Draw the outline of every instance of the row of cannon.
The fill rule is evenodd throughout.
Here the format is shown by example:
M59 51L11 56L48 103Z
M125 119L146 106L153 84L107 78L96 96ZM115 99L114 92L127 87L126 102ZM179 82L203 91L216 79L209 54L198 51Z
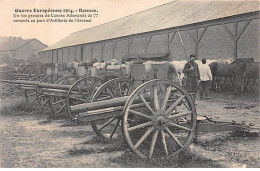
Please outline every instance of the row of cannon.
M133 152L141 158L166 157L178 154L187 148L199 132L232 131L248 131L252 125L225 122L219 122L213 121L205 116L201 116L197 114L194 102L191 96L185 89L172 79L173 67L169 62L159 62L151 63L148 72L147 67L144 63L137 61L128 66L124 65L106 65L105 67L89 66L78 66L76 76L67 71L59 72L56 74L48 67L45 74L40 73L36 74L31 74L29 80L0 80L1 83L14 84L24 90L26 100L31 103L37 102L41 105L47 105L51 108L53 117L58 117L65 113L74 122L79 123L86 122L90 122L95 133L101 138L107 141L118 138L122 133L126 143Z
M140 63L131 65L131 74L127 77L116 78L107 80L112 74L104 74L116 70L117 73L126 73L125 69L120 66L115 67L111 66L107 66L105 70L94 71L95 69L90 66L83 77L76 77L72 75L53 74L47 75L38 74L32 77L28 80L1 80L2 83L15 84L21 89L25 89L25 96L26 100L32 103L36 101L42 105L48 104L53 112L53 116L57 116L63 113L67 113L70 119L77 123L82 122L91 122L91 125L96 134L103 139L108 140L118 137L120 133L123 133L127 143L134 153L143 158L151 158L156 156L176 154L186 148L191 142L195 134L196 122L196 113L192 98L186 91L186 90L174 82L167 79L167 75L168 65L162 64L156 64L152 66L149 73L145 73L145 65ZM187 118L186 123L181 119L177 118ZM179 129L183 133L174 133ZM97 75L87 75L87 73L92 73ZM117 128L121 125L123 130ZM152 138L152 145L150 143Z

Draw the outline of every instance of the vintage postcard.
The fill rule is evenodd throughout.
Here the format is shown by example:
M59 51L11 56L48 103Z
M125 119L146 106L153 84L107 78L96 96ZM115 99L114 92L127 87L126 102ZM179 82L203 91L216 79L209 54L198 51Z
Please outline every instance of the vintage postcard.
M260 168L260 106L259 102L260 34L259 28L260 0L97 0L0 0L0 168Z

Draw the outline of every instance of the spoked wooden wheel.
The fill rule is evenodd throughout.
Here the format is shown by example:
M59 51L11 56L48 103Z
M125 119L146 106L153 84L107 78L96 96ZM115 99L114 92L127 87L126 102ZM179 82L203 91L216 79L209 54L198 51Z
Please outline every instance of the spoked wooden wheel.
M39 74L34 75L29 78L29 81L39 81L44 77L47 75L43 74L39 73Z
M105 83L97 90L91 102L93 102L112 99L129 95L131 80L126 78L116 78ZM100 137L106 140L110 140L118 135L117 133L117 129L120 123L122 115L121 116L123 107L121 110L108 114L107 117L102 117L102 119L98 118L98 120L94 121L91 122L92 127L96 134Z
M33 70L29 72L27 78L28 81L29 79L34 77L35 76L40 76L41 75L41 71L39 70Z
M30 89L30 86L28 86L28 89L25 89L25 95L26 101L30 103L35 103L33 102L37 101L37 96L38 88L33 86L32 85ZM30 78L29 81L39 81L44 75L39 74L37 75L36 75Z
M37 100L40 105L47 105L49 102L49 97L43 94L42 89L38 89L36 96L37 94ZM61 75L57 75L53 74L51 75L47 75L43 77L40 81L42 83L49 83L54 84L58 79L62 77Z
M37 100L37 91L35 87L35 89L33 88L31 89L25 89L25 98L27 102L32 103L36 102Z
M50 96L49 99L49 107L51 108L53 116L56 117L60 115L61 115L62 112L66 111L66 100L67 94L64 90L64 93L60 93L59 95L55 96ZM77 80L77 79L79 79L74 76L64 76L57 80L54 84L70 85L74 84Z
M122 127L123 125L123 132L126 142L133 152L142 158L155 158L165 156L176 155L184 149L189 146L194 136L196 127L196 110L192 99L185 89L175 83L170 81L152 80L141 85L131 94L125 105L124 109Z
M70 107L71 106L79 104L86 103L90 102L94 94L98 88L98 87L102 85L102 80L98 78L92 77L88 77L80 79L73 84L70 89L67 95L66 100L66 104L67 110L69 117L73 120L77 120L76 115L77 115L76 113L72 113Z

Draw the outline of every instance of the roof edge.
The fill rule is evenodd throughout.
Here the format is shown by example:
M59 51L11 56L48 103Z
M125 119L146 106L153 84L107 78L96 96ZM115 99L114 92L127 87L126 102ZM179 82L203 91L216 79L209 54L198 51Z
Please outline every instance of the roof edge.
M227 19L233 17L239 16L247 14L251 14L258 13L258 15L260 14L260 10L256 11L254 11L246 13L239 14L225 17L223 18L218 18L210 20L203 21L201 22L193 23L185 25L181 25L179 26L166 28L159 30L155 30L147 32L140 33L134 34L118 37L113 38L109 39L105 39L94 42L90 42L86 43L76 44L68 46L61 47L57 48L48 49L48 47L38 52L45 52L55 50L66 48L69 48L75 46L85 45L89 44L98 43L104 41L111 41L115 39L125 38L130 36L134 36L142 34L146 34L151 32L155 32L162 31L162 32L166 30L171 29L185 27L196 24L198 24L198 25L202 23L215 21L218 20L223 19Z

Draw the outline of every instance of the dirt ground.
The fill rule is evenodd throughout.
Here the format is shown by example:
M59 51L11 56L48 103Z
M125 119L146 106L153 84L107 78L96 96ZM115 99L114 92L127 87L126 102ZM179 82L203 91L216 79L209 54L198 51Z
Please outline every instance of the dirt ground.
M0 168L64 168L111 167L115 168L124 167L150 167L191 168L205 167L216 168L223 167L227 168L242 167L260 167L260 145L259 134L255 134L227 132L205 133L198 135L198 139L196 143L191 144L190 148L182 155L168 159L154 159L150 160L140 159L131 152L121 139L110 143L99 141L92 129L90 125L76 125L64 118L58 119L51 119L47 116L51 111L46 107L41 107L36 104L27 104L22 96L11 94L1 96L0 101ZM258 99L253 94L237 96L224 92L220 93L211 93L213 99L207 100L198 100L196 106L198 114L207 116L215 120L222 121L230 121L234 120L239 123L245 121L248 123L254 122L256 127L260 127L260 107Z

